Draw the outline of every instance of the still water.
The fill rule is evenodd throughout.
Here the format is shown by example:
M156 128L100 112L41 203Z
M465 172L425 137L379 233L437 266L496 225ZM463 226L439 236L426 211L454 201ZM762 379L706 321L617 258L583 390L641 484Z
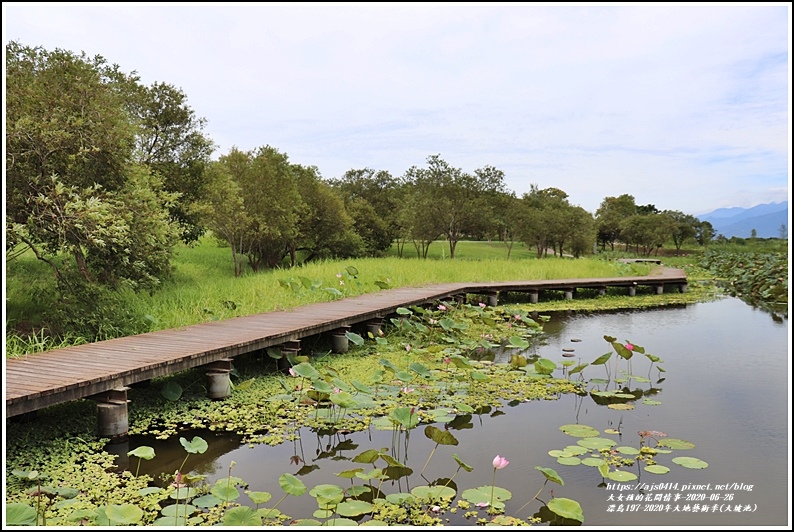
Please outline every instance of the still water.
M510 490L514 497L506 503L506 515L527 518L543 506L534 500L517 513L543 485L544 478L535 466L552 468L564 479L564 486L549 482L539 497L548 502L552 488L556 497L572 498L581 504L587 526L781 526L790 524L790 337L788 320L758 310L735 298L680 307L613 313L556 313L544 326L543 341L528 352L557 361L591 362L612 349L603 337L607 335L642 346L649 353L660 357L666 373L650 370L651 383L631 383L630 390L638 390L661 404L653 406L636 401L634 410L618 411L596 404L591 396L564 395L557 400L521 403L457 420L450 429L460 442L457 446L439 446L423 475L428 480L451 477L457 468L452 452L474 468L472 473L461 472L454 478L459 491L491 484L492 461L497 454L506 457L511 464L497 472L496 484ZM273 496L270 507L283 495L277 480L284 471L298 476L309 489L324 482L346 487L351 482L334 474L363 465L349 461L363 450L392 446L392 431L373 431L346 435L322 434L303 429L298 440L277 446L240 446L236 437L201 435L211 444L207 454L189 457L195 472L207 474L209 483L226 476L232 460L236 463L231 474L245 479L253 491L269 491ZM561 424L589 424L621 446L641 447L638 431L654 430L694 443L696 448L660 455L658 462L671 468L669 474L649 474L636 465L627 469L640 476L635 482L604 482L596 467L560 465L547 451L575 445L578 439L559 431ZM407 453L414 475L383 484L385 494L428 484L418 474L434 446L418 426L411 434ZM178 442L131 441L129 445L154 445L158 458L144 465L149 471L175 471L186 454ZM287 497L277 508L293 518L311 518L317 501L306 494L299 498ZM709 463L706 469L687 469L670 462L676 456L689 456ZM639 354L632 359L633 374L648 377L649 361ZM585 368L584 378L607 377L604 365ZM446 513L450 525L476 524L463 518L460 509L457 514ZM638 484L671 484L644 491L643 502L637 502ZM604 429L620 427L620 435L605 434ZM562 358L563 349L573 350L574 358ZM649 493L662 500L645 501ZM238 502L251 504L245 494Z

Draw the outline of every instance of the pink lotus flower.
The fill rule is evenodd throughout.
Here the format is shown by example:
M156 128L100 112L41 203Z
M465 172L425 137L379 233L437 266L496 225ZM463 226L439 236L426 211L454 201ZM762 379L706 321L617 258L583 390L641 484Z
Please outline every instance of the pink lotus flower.
M448 357L445 357L443 361L444 361L444 364L449 365L451 361L452 360Z
M486 304L482 302L480 302L479 305L482 308L486 308Z
M493 467L497 469L502 469L506 467L509 463L509 462L506 458L499 455L497 455L494 459L492 463L493 463Z
M336 276L336 277L341 279L342 275L341 273L337 273Z
M298 375L291 366L288 371L289 371L289 374L293 377L298 377Z
M628 344L625 344L625 348L630 351L633 351L634 349L634 345L630 343L626 343Z
M446 305L440 304L437 308L442 311L446 311L447 309Z
M407 343L405 347L406 351L410 351L411 350L411 346L412 345L408 344Z
M412 388L408 387L404 387L400 389L402 393L411 393L415 390Z

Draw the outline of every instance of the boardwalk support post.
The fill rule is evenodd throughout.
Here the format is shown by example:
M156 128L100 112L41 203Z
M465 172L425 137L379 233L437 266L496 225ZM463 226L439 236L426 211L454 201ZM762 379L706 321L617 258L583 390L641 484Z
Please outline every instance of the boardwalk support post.
M346 335L347 331L351 328L348 326L344 326L335 330L332 334L332 352L340 354L347 353L349 348L349 341Z
M282 356L278 361L278 368L283 371L288 371L291 366L289 359L298 356L300 352L300 340L291 340L279 346Z
M207 397L214 400L224 399L231 395L231 386L230 373L232 369L232 359L226 358L211 363L203 366L208 369L206 376Z
M635 283L634 283L628 287L628 295L631 296L635 296L636 294L636 288L637 284Z
M383 319L381 318L376 318L369 320L366 324L367 333L371 333L375 337L382 336L383 334L381 328L382 323Z
M664 285L662 284L655 286L656 294L659 295L663 294L664 292Z
M574 289L569 287L564 289L565 299L569 300L573 299L573 293Z
M687 283L683 283L679 285L679 289L680 293L684 293L687 292Z
M486 295L487 295L488 305L492 307L494 307L498 305L498 292L487 292Z
M606 294L606 286L602 286L598 287L598 296L605 296Z
M128 431L129 427L128 418L128 403L130 402L127 398L128 387L118 387L90 397L89 398L97 402L98 433L100 437L106 437L110 438L111 442L117 443L122 442L128 438Z
M529 290L530 299L530 303L536 304L538 302L539 290Z

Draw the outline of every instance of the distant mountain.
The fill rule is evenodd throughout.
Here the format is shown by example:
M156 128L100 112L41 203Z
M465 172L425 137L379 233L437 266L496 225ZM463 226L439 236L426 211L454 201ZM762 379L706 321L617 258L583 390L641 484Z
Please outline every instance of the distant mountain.
M728 208L723 208L698 216L698 220L711 222L717 234L721 234L727 238L735 236L741 238L751 238L752 230L756 229L756 236L760 238L776 238L780 236L780 230L781 225L789 226L788 201L777 203L761 204L748 209L736 207Z

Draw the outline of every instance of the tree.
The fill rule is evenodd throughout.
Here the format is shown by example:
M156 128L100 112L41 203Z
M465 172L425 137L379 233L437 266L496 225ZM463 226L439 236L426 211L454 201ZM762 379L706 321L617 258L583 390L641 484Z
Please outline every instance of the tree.
M400 184L386 171L378 171L368 168L352 169L346 172L342 178L329 180L330 184L339 191L345 202L345 207L354 220L354 229L363 240L365 254L376 255L389 249L401 231L398 214L400 201Z
M48 51L11 42L6 47L6 240L7 252L22 243L54 271L58 292L55 312L60 312L63 328L88 327L79 333L96 336L107 325L100 300L101 286L112 290L124 285L136 290L154 289L169 272L172 248L176 241L177 229L170 221L167 210L176 200L176 196L163 190L161 179L133 159L136 126L129 116L126 98L138 78L122 73L117 65L110 66L100 55L92 58L62 50Z
M450 258L454 258L457 244L463 237L473 231L481 230L483 222L490 219L491 200L497 193L505 191L502 172L492 167L485 167L476 171L471 175L451 166L438 155L432 155L427 158L428 168L411 167L406 173L404 179L415 199L412 206L428 209L428 214L437 220L438 228L448 241L450 254Z
M614 252L614 244L621 239L620 229L622 221L626 218L632 216L638 212L634 197L627 194L616 197L605 197L596 212L596 225L598 233L598 240L602 246L602 250L605 250L608 244Z
M650 214L637 214L622 221L620 231L624 237L627 248L631 245L635 245L635 251L643 254L647 256L663 245L671 231L671 224L670 219L659 213L652 213Z
M137 122L136 149L136 158L162 177L165 190L179 194L179 198L171 205L170 214L180 227L182 240L186 243L196 241L203 233L196 207L203 196L207 182L204 172L215 146L203 131L206 124L206 119L196 117L195 113L188 105L185 93L171 85L160 82L147 87L136 85L128 104Z
M707 221L700 221L696 227L696 231L695 238L699 245L706 247L714 238L716 233L711 223Z
M289 244L289 251L292 267L297 264L297 252L302 251L306 253L304 261L308 262L319 256L346 257L359 255L362 246L361 237L352 231L353 220L345 209L344 202L338 192L320 178L319 170L313 166L309 167L293 164L291 168L296 180L301 200L301 208L298 212L299 220L299 230L295 238Z
M787 236L787 225L782 223L778 230L780 239L785 241L788 237Z
M247 233L251 220L246 210L241 187L234 178L229 167L222 162L216 161L209 164L206 171L207 182L205 195L197 211L200 218L208 227L217 239L228 244L231 250L235 277L242 275L243 269L243 257L247 254L249 242Z
M685 241L696 236L700 221L695 217L684 213L680 211L666 210L662 214L668 218L672 229L671 236L675 246L676 250L680 250Z

